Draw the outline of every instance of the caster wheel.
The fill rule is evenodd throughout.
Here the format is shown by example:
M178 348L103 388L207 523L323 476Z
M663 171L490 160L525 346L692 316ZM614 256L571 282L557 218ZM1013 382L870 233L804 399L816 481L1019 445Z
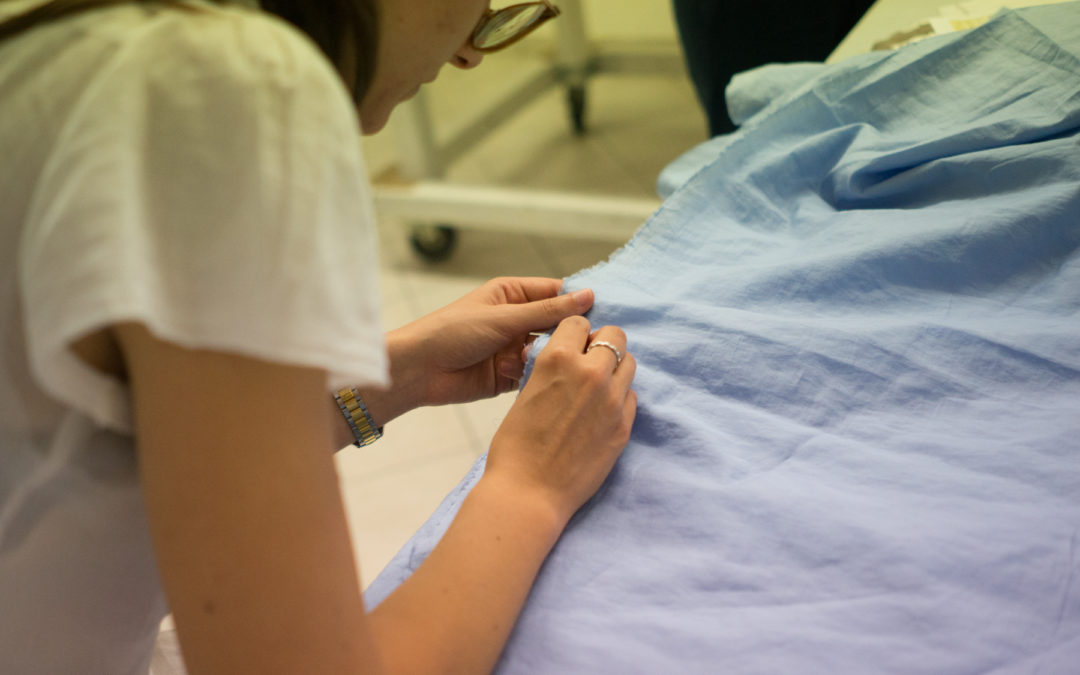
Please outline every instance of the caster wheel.
M567 99L573 131L577 135L581 135L585 133L585 110L586 98L585 87L582 85L575 85L567 88Z
M445 260L451 255L457 240L457 232L454 228L444 225L437 225L433 226L415 226L409 236L410 245L417 253L426 260L432 262L437 262Z

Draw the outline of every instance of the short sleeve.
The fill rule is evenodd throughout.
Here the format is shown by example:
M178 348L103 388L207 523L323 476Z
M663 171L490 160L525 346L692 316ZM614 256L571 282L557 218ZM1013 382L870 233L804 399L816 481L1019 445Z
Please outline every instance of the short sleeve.
M375 231L370 189L360 150L359 123L347 91L328 62L305 37L274 18L244 9L161 10L140 17L137 28L90 37L113 51L105 68L96 68L52 148L34 192L19 251L19 275L32 371L45 391L109 428L130 430L131 411L127 388L84 365L69 349L72 342L96 329L126 321L142 322L159 337L186 347L220 350L283 363L322 368L329 372L328 387L387 384L387 361L379 317Z

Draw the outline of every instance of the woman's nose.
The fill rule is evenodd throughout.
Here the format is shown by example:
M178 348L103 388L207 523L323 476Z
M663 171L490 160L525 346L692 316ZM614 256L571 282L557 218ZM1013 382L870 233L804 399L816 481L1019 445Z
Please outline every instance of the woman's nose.
M474 68L480 64L483 58L483 54L479 52L466 42L454 53L449 62L454 66L466 70Z

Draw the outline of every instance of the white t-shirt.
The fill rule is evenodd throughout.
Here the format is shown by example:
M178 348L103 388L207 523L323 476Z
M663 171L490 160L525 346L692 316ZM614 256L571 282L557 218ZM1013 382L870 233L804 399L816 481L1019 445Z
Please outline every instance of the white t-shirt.
M327 369L333 386L387 383L387 365L378 309L376 246L370 192L360 151L358 120L344 85L313 43L283 22L254 10L200 4L195 11L161 7L121 6L78 14L0 42L0 673L146 673L158 625L167 609L156 572L135 468L129 394L124 385L85 366L68 348L75 339L106 325L136 320L172 343ZM0 19L25 10L41 0L6 0L0 4ZM238 401L236 413L259 421L249 402Z

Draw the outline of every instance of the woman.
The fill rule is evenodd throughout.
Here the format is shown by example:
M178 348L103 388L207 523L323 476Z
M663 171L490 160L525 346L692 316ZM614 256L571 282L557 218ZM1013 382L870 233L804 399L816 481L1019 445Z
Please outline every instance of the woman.
M479 63L495 22L484 0L407 0L264 3L269 12L227 3L3 0L0 9L0 149L5 160L0 182L0 352L0 672L146 673L158 621L171 609L189 672L323 673L429 671L481 672L492 668L541 563L572 514L599 487L627 441L635 410L633 358L618 327L591 328L582 315L592 304L590 291L560 297L557 279L495 279L443 310L383 336L379 328L371 203L356 134L381 129L394 106L436 75L443 62L468 69ZM520 376L527 332L555 326L552 338L492 443L485 473L437 549L407 583L370 614L364 610L331 451L353 441L366 444L390 419L415 406L471 400L509 390ZM512 42L553 11L543 5L534 17L495 37Z

